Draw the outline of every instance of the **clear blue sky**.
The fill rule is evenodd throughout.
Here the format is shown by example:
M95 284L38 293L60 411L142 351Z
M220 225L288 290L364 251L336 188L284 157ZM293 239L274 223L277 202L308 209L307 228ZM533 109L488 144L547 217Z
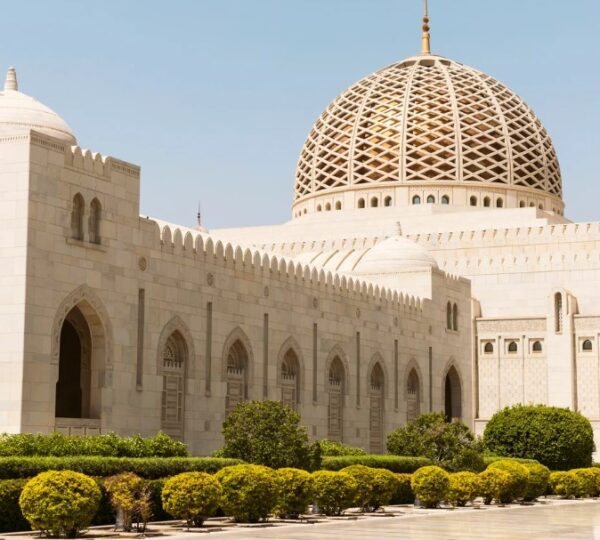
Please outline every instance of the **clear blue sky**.
M142 213L187 225L194 224L197 202L201 200L206 227L219 227L275 223L290 219L294 169L299 151L314 120L336 95L360 78L388 64L419 52L422 0L96 0L23 0L3 3L0 39L0 69L16 66L21 89L55 109L70 123L83 147L142 165ZM600 219L600 2L596 0L430 0L433 51L483 70L511 87L533 107L552 135L561 162L568 217L579 221Z

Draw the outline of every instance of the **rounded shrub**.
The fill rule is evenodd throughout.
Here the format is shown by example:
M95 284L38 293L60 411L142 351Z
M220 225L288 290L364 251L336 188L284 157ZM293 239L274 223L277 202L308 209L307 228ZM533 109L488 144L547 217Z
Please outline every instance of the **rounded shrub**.
M226 467L217 472L215 476L223 488L223 498L222 507L226 515L232 516L236 522L247 522L254 523L266 519L275 506L277 499L278 487L274 471L268 467L257 465L236 465L234 466Z
M549 479L549 484L553 494L555 494L565 498L576 497L579 491L579 481L576 475L572 472L557 471L551 473Z
M598 490L597 477L593 469L594 468L582 468L578 469L574 469L568 472L572 473L577 477L578 485L577 495L580 497L594 497L598 495Z
M397 488L397 478L393 473L384 469L378 469L367 467L363 465L352 465L341 470L340 472L344 472L352 476L357 482L357 490L355 500L356 505L360 507L367 512L371 512L376 510L380 507L388 504Z
M396 490L389 504L414 504L415 500L415 495L411 486L411 481L412 475L405 473L397 473L395 474L397 481Z
M446 500L454 506L464 507L468 503L473 501L479 495L479 479L477 474L471 472L465 471L450 474L449 483L449 488Z
M416 496L426 508L433 508L437 507L439 503L446 499L449 487L449 474L438 466L427 466L419 469L412 475L411 486Z
M496 469L503 470L510 474L511 478L511 483L509 489L501 493L499 499L501 503L506 504L525 496L529 474L529 473L523 464L507 459L503 460L499 460L492 463L488 466L488 469Z
M537 463L521 463L529 472L527 483L524 495L524 501L532 501L546 493L550 474L550 470L544 465Z
M212 475L201 472L190 472L178 474L166 480L162 488L161 497L164 510L174 517L185 520L188 526L201 526L206 518L213 516L223 498L223 489L219 481Z
M313 495L312 478L310 474L303 470L292 468L282 468L275 471L275 475L278 486L278 493L276 509L278 514L283 517L299 517L299 515L305 513Z
M84 529L89 526L99 506L101 493L97 483L91 478L83 474L71 471L49 471L40 474L28 481L20 495L19 502L23 515L28 521L33 529L40 529L45 535L75 537Z
M489 505L494 500L499 501L503 499L505 500L509 497L513 482L511 474L501 469L489 468L478 474L479 482L479 492L484 500L484 504Z
M493 415L484 430L484 445L493 454L509 457L532 458L553 470L568 470L574 468L590 467L592 461L592 453L594 448L593 433L589 420L579 413L566 409L539 405L535 406L516 405L502 410Z
M356 481L351 475L342 472L324 471L317 471L312 473L313 491L315 500L321 512L329 516L336 516L341 515L344 510L352 506L356 496L358 486Z

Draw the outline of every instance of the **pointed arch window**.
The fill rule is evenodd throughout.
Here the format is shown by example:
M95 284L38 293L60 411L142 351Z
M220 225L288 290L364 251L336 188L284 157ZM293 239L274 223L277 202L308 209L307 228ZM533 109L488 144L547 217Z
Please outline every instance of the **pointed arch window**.
M289 348L285 354L282 360L280 368L281 392L281 402L286 405L294 409L297 408L299 396L299 364L298 357L293 349Z
M446 311L446 322L447 326L445 327L449 330L452 330L452 305L450 301L447 302Z
M458 331L458 308L457 303L454 303L452 310L452 328L454 331Z
M83 239L83 223L85 204L84 200L81 194L77 193L73 199L71 215L71 238L82 241Z
M369 424L370 430L370 451L375 454L384 452L383 451L384 417L383 419L384 373L379 361L372 367L370 378L370 391L369 395L370 399Z
M421 204L421 197L418 195L414 195L412 199L412 203L413 205L417 205Z
M89 228L89 242L96 244L100 244L101 242L100 230L102 207L98 199L94 198L90 205Z
M228 414L234 409L237 404L247 400L248 393L247 384L248 358L248 353L243 343L238 338L230 347L227 355L226 364L226 380L227 384L226 393L226 414Z
M183 439L184 426L185 375L188 352L186 343L180 332L174 331L167 340L161 353L161 369L163 376L163 382L161 412L161 430L174 438Z
M557 292L554 297L555 319L555 333L559 333L562 332L563 326L563 305L562 294L559 292Z
M441 204L444 205L448 205L450 202L449 196L447 195L443 195L441 199Z
M407 421L412 421L419 417L420 413L420 383L418 375L414 367L410 372L407 382Z
M365 200L362 198L361 197L358 201L358 208L360 209L364 209L365 207Z
M484 346L484 353L487 354L492 354L494 351L494 346L492 342L486 342Z
M329 369L328 378L328 439L334 441L342 442L343 436L343 403L345 375L344 367L339 356L335 356L331 362Z

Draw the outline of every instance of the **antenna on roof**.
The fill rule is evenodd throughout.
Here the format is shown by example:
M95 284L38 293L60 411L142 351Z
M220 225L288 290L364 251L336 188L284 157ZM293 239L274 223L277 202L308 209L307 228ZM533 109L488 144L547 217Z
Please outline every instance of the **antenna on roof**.
M427 55L431 54L430 43L430 31L428 11L428 0L424 0L424 13L422 31L423 29L422 38L422 54Z

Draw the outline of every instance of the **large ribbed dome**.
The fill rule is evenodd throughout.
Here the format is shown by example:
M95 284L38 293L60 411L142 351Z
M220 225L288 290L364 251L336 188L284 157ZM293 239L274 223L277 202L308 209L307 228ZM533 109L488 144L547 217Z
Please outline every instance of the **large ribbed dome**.
M467 206L505 206L537 206L558 212L562 211L560 167L551 139L534 112L514 93L495 79L475 69L442 57L428 54L411 58L389 66L361 80L342 93L323 113L313 127L302 150L296 172L294 216L309 212L375 206L398 206L426 202Z
M32 129L59 139L71 145L76 144L76 137L66 122L55 112L35 99L19 91L14 68L9 68L3 91L0 91L0 134L13 133L20 131L28 131Z

